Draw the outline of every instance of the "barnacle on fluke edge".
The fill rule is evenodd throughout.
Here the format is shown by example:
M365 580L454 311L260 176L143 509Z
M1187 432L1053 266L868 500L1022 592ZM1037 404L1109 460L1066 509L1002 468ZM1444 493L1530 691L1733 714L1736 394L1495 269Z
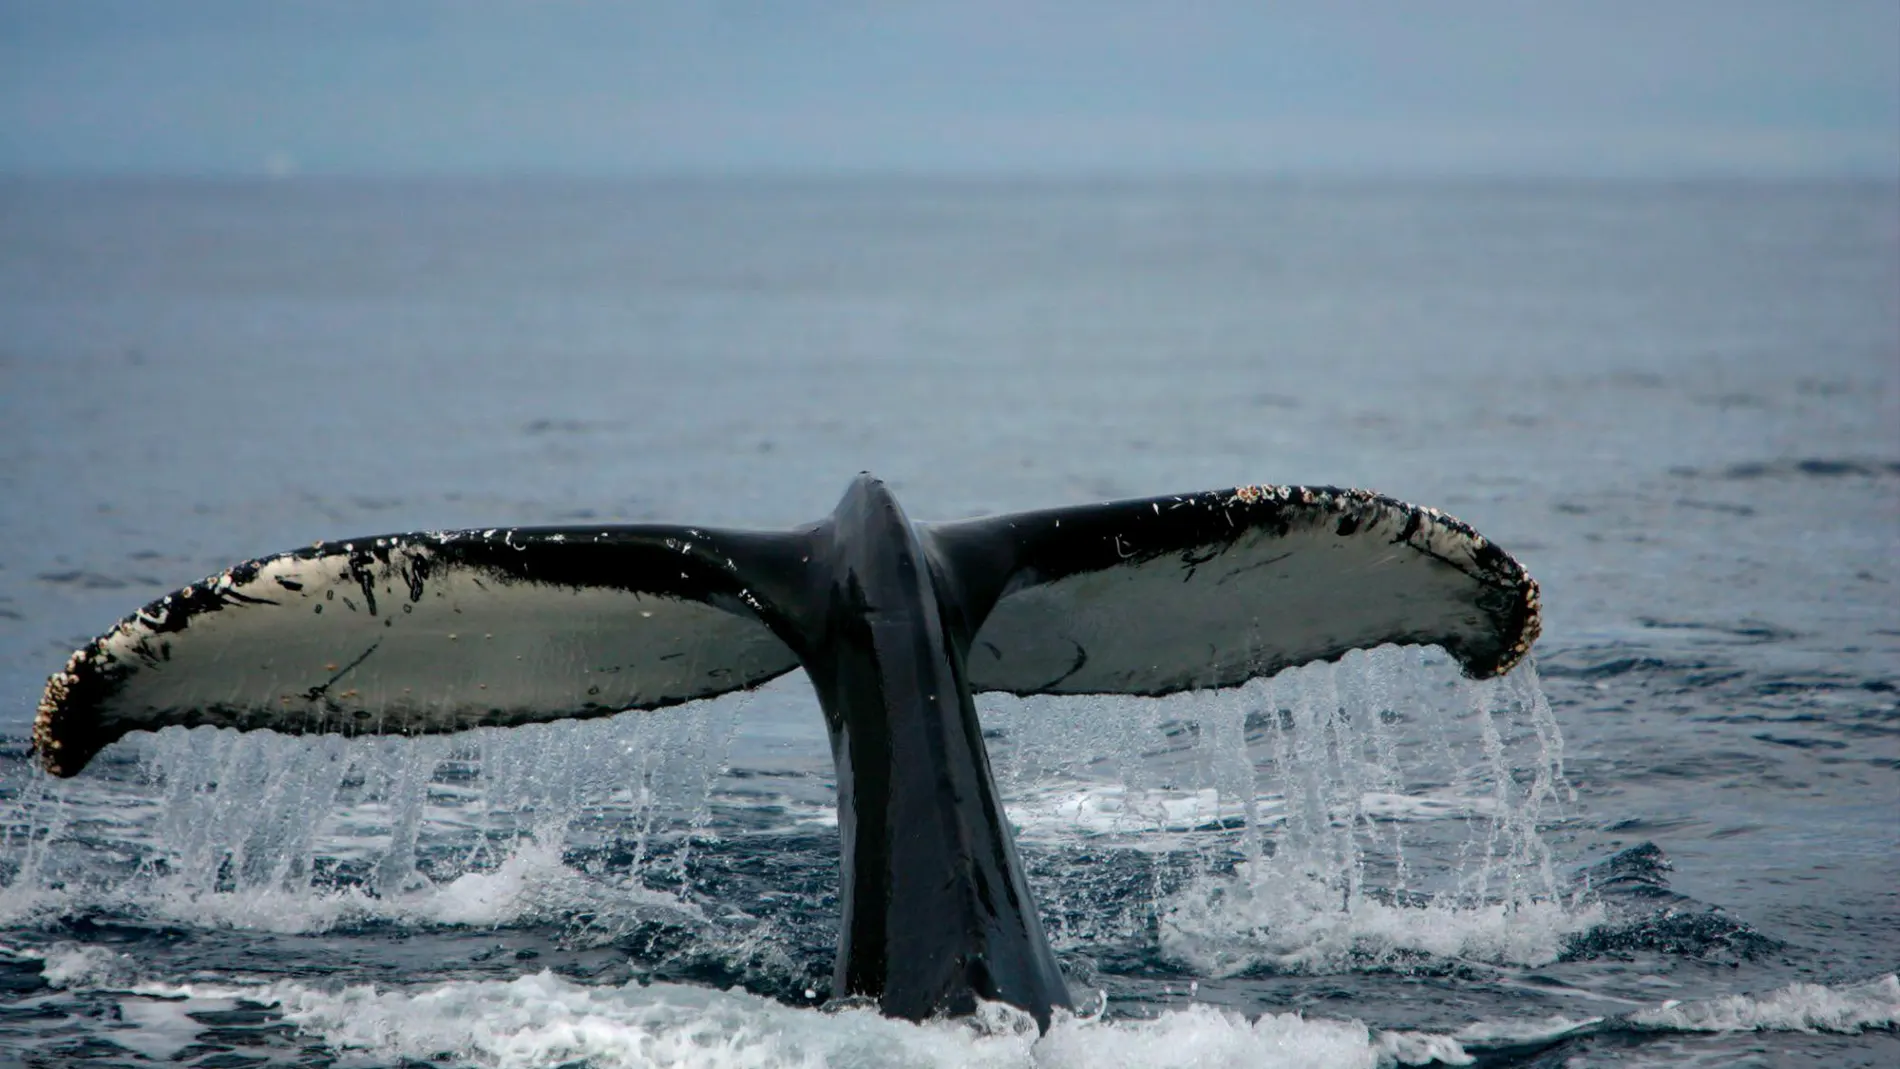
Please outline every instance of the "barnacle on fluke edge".
M1337 533L1342 536L1356 534L1363 525L1402 518L1396 539L1494 588L1495 594L1484 607L1497 616L1498 632L1505 640L1495 661L1459 658L1462 667L1469 676L1480 679L1507 674L1521 662L1542 632L1539 585L1516 560L1467 524L1435 508L1416 506L1366 490L1325 487L1251 486L1235 488L1232 499L1248 505L1279 500L1313 510L1316 523L1337 516Z

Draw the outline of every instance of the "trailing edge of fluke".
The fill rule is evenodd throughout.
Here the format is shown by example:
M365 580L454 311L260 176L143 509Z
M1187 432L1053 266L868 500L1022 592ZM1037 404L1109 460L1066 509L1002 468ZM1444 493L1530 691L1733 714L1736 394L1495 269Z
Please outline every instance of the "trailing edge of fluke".
M1044 934L993 784L971 693L1156 695L1233 686L1293 665L1387 643L1440 645L1475 679L1505 673L1526 655L1540 628L1537 585L1514 559L1467 526L1441 513L1356 489L1259 486L939 523L912 523L881 481L862 475L827 519L786 533L663 525L516 528L399 534L326 543L241 564L145 606L76 653L47 684L34 729L33 746L47 772L69 777L127 731L201 725L298 733L424 734L649 710L757 686L802 665L821 700L838 769L843 911L834 994L873 997L886 1013L912 1019L973 1011L977 998L1009 1001L1043 1023L1070 998Z

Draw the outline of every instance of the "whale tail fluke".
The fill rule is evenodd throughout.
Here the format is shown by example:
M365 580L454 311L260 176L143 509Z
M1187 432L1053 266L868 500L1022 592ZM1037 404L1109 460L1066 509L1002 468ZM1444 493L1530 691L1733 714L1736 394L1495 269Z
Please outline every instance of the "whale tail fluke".
M359 734L438 733L652 709L757 686L799 666L820 628L812 617L829 580L813 573L811 541L823 526L782 534L645 525L420 533L334 542L241 564L148 605L81 649L46 685L33 742L45 769L69 777L125 732L177 725ZM972 691L1157 694L1236 684L1292 665L1386 643L1442 645L1476 678L1508 672L1538 635L1537 586L1510 556L1449 516L1364 492L1319 488L1251 487L919 526L944 604L955 611Z

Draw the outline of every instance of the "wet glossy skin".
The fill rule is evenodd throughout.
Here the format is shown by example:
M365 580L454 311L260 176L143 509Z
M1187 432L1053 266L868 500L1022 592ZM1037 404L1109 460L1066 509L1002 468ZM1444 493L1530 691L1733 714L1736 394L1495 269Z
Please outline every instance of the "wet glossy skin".
M972 613L956 598L928 547L883 484L866 476L856 481L828 522L812 535L812 576L826 588L815 600L827 607L816 641L806 644L805 662L827 718L838 775L839 823L843 841L842 926L835 981L836 994L875 996L885 1014L915 1019L942 1012L971 1013L978 997L1020 1005L1047 1027L1051 1008L1071 1001L1037 914L997 795L965 671Z

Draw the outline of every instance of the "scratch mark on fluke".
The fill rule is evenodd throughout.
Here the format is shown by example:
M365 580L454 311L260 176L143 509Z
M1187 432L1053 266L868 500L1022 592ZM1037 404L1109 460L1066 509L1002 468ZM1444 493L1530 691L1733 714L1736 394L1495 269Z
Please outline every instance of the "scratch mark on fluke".
M370 646L353 660L339 668L324 682L309 689L303 696L308 701L317 701L323 698L330 688L360 665L378 650L380 642Z

